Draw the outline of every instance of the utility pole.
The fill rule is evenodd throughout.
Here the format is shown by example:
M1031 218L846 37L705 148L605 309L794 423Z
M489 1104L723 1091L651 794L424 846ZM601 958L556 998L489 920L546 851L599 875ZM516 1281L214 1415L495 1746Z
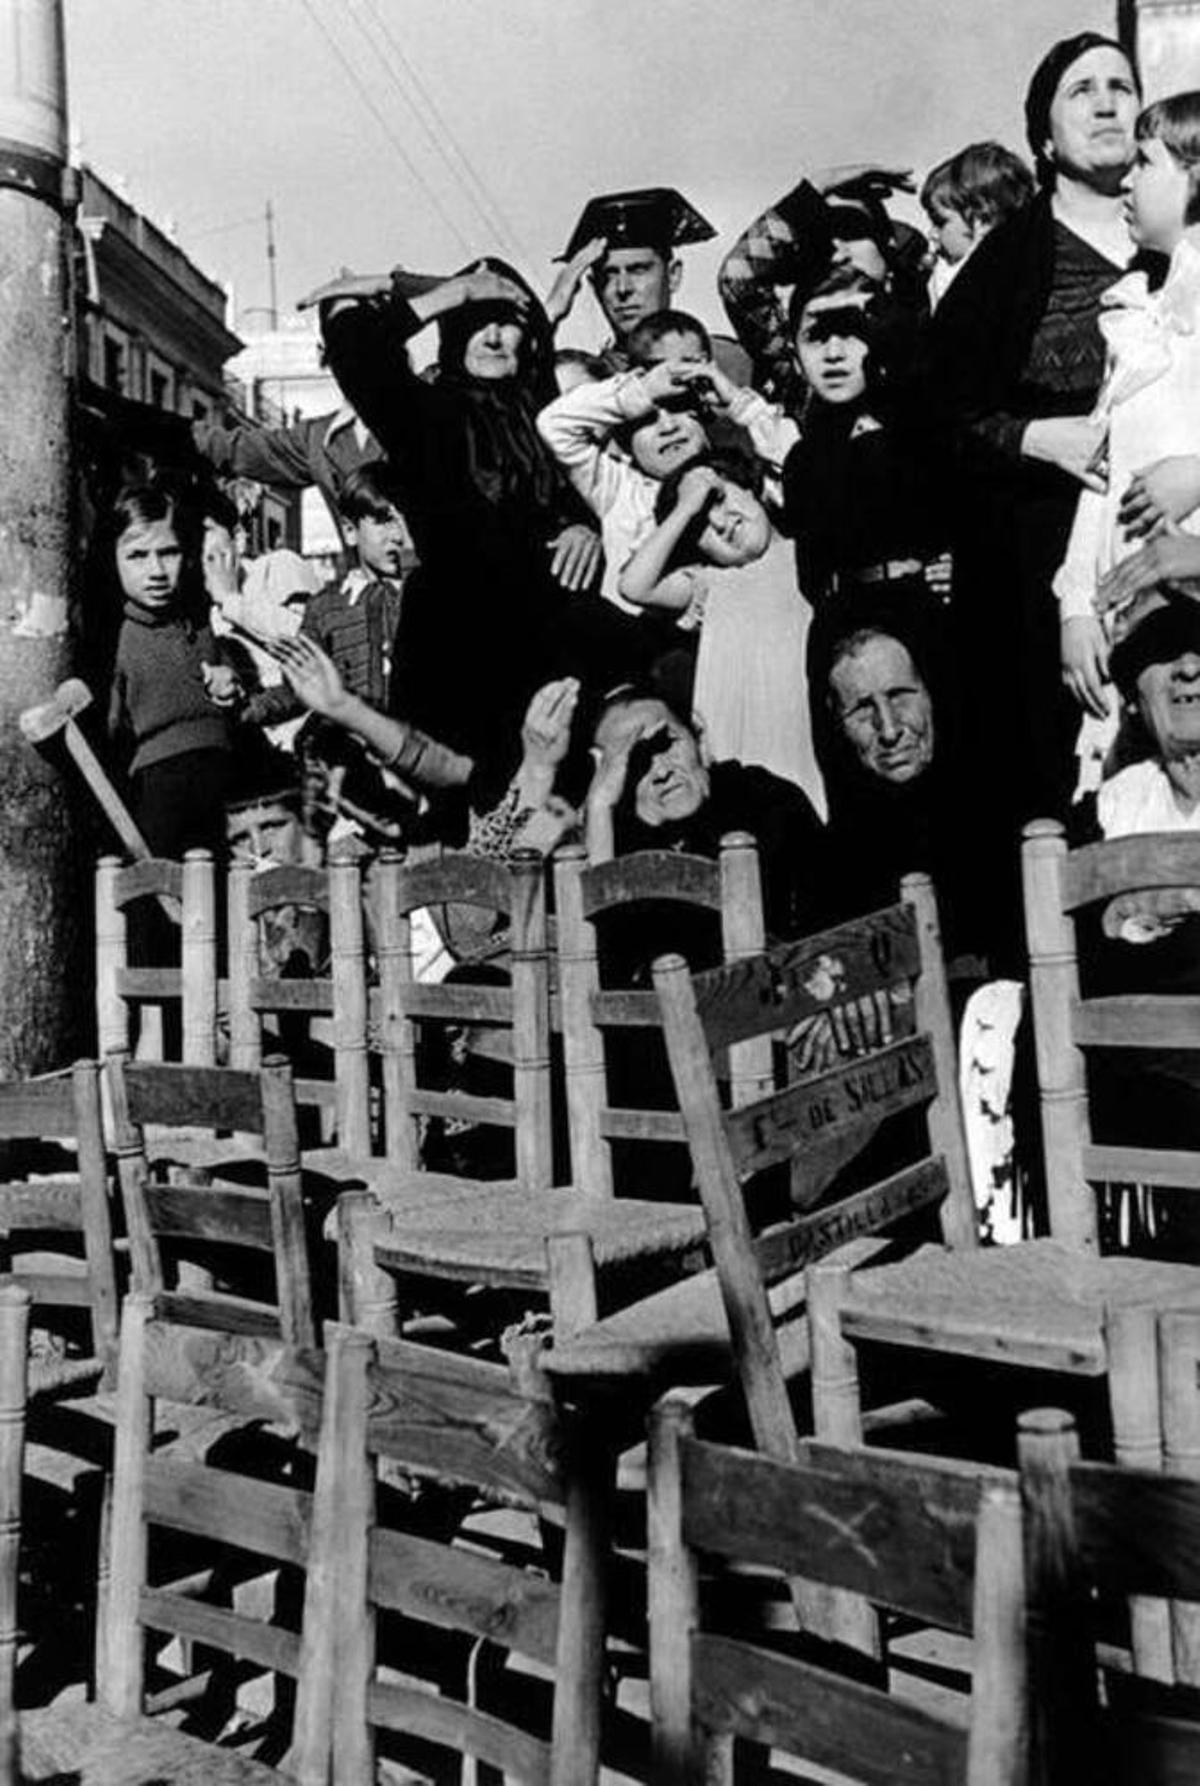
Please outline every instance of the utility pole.
M0 0L0 439L0 1079L25 1075L64 1063L77 1049L86 865L78 862L65 779L39 757L18 731L18 712L49 697L70 669L68 590L72 522L66 358L63 192L67 137L62 0Z
M274 217L272 201L267 200L265 216L266 226L266 239L269 285L269 318L271 331L277 330L279 325L276 261L276 245L274 229Z

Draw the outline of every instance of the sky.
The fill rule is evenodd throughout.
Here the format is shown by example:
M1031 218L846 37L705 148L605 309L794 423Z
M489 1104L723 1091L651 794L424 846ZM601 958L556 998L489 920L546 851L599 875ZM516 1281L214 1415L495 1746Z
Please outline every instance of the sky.
M723 250L752 217L814 167L862 160L923 171L970 140L993 136L1024 150L1021 103L1032 67L1053 40L1083 28L1113 30L1114 0L65 0L70 124L75 151L159 225L173 225L180 245L206 273L232 285L236 328L262 328L269 297L264 210L274 207L280 313L286 316L304 292L345 266L361 272L400 264L447 273L485 252L503 252L544 288L586 195L642 185L677 185L717 227L718 242L688 252L680 301L716 323L715 270ZM601 330L590 296L582 298L563 339L595 346Z

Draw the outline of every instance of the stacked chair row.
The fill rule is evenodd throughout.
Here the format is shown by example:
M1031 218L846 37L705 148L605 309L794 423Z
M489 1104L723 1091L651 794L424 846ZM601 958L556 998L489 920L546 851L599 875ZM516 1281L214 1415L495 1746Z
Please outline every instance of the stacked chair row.
M1182 1047L1193 1024L1189 1000L1081 1000L1073 956L1073 913L1133 890L1200 884L1196 846L1169 839L1133 862L1114 845L1069 857L1060 839L1042 828L1026 847L1035 1015L1051 1181L1049 1238L1006 1249L977 1248L955 1088L953 1034L930 889L911 883L900 906L819 936L757 953L726 944L727 965L693 975L682 960L658 962L654 995L591 983L585 999L592 1032L609 1020L663 1028L679 1110L634 1113L609 1105L592 1035L586 1106L568 974L588 959L588 942L572 947L572 873L586 924L605 871L558 862L558 982L550 976L542 876L533 866L387 865L422 905L446 888L513 915L511 985L444 988L458 1021L513 1032L514 1091L526 1072L544 1087L514 1115L516 1173L508 1186L448 1182L395 1155L390 1123L374 1153L324 1155L332 1184L364 1187L341 1202L368 1215L344 1249L342 1314L378 1269L392 1282L443 1279L548 1293L555 1315L555 1341L542 1363L558 1389L559 1413L581 1425L588 1467L567 1473L564 1519L579 1541L569 1579L588 1588L577 1598L574 1651L593 1670L603 1624L606 1458L626 1437L631 1415L665 1382L740 1380L755 1444L773 1467L803 1469L814 1444L857 1456L864 1431L856 1366L860 1348L887 1348L915 1366L920 1388L929 1360L957 1358L979 1388L995 1386L997 1368L1107 1380L1117 1457L1128 1465L1182 1454L1159 1417L1157 1311L1196 1307L1195 1267L1099 1256L1086 1215L1090 1181L1136 1166L1139 1181L1190 1189L1197 1173L1192 1157L1095 1149L1088 1138L1083 1068L1090 1047ZM558 1031L577 1070L570 1128L573 1160L605 1161L614 1138L686 1139L702 1203L643 1212L640 1199L553 1183L549 1038ZM873 1658L879 1631L862 1601L888 1599L865 1579L833 1583L853 1593L812 1594L785 1560L804 1627ZM638 1253L664 1255L684 1270L707 1239L713 1268L610 1315L600 1308L596 1271ZM1151 1570L1148 1587L1130 1567L1132 1649L1142 1672L1164 1673L1165 1627L1175 1656L1177 1620L1144 1595L1188 1593ZM850 1041L837 1065L817 1075L790 1076L788 1037L834 1012ZM559 1778L586 1779L595 1756L594 1722L576 1727L581 1750L555 1746ZM889 1145L882 1177L873 1163L887 1124L915 1118L908 1158ZM436 990L413 981L400 1035L433 1015ZM794 1385L810 1361L815 1441L799 1430ZM525 1044L515 1040L520 964L538 996ZM943 1244L914 1249L902 1227L936 1208ZM448 1115L454 1092L420 1091L408 1119ZM621 901L632 898L634 863L607 868ZM988 1523L1012 1535L1002 1481ZM216 1126L240 1132L254 1125L230 1108ZM965 1497L978 1496L982 1472L964 1467ZM400 1078L409 1042L382 1064ZM930 1617L928 1605L899 1598L899 1611ZM527 1118L543 1145L520 1151ZM1080 1678L1058 1694L1083 1705ZM498 899L506 875L527 890ZM780 1178L792 1208L780 1216Z
M472 1757L518 1782L594 1780L601 1717L597 1682L579 1667L586 1618L567 1570L560 1586L513 1563L511 1547L448 1544L433 1518L397 1521L385 1466L544 1512L569 1508L570 1423L544 1398L521 1392L500 1367L329 1325L323 1350L170 1321L141 1293L126 1299L120 1345L115 1494L97 1647L96 1696L17 1715L14 1704L28 1293L7 1285L0 1296L0 1771L4 1785L71 1778L125 1786L163 1782L374 1782L386 1763L443 1779L447 1756ZM615 1757L615 1775L669 1783L759 1777L753 1756L781 1750L848 1780L1007 1786L1086 1779L1159 1783L1195 1778L1200 1730L1177 1686L1133 1673L1119 1634L1127 1596L1156 1596L1185 1648L1200 1614L1200 1484L1186 1477L1080 1461L1070 1416L1044 1409L1022 1418L1017 1474L879 1450L806 1443L789 1464L695 1435L690 1409L668 1398L654 1414L648 1503L651 1757ZM875 1608L964 1637L956 1694L795 1630L787 1608L822 1591L866 1597ZM155 1443L156 1408L219 1407L256 1446L212 1461L182 1460ZM1196 1398L1197 1320L1162 1317L1163 1352ZM229 1717L248 1680L268 1689L256 1723ZM263 1471L265 1434L287 1458L279 1481ZM271 1618L240 1605L265 1582Z

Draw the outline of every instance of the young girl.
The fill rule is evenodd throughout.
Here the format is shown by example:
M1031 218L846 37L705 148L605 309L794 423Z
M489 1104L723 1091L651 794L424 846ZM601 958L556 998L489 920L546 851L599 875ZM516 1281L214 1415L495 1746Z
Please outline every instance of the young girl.
M1165 282L1151 294L1145 273L1129 273L1104 294L1100 326L1109 349L1105 377L1093 419L1107 424L1107 481L1104 490L1085 489L1080 496L1067 552L1053 584L1060 610L1063 678L1087 714L1079 737L1079 793L1098 786L1116 730L1117 702L1107 675L1111 626L1097 612L1097 584L1140 543L1126 536L1121 513L1123 498L1136 474L1160 458L1200 455L1200 91L1161 100L1143 111L1136 124L1137 156L1125 184L1130 232L1140 248L1170 257ZM1200 510L1177 523L1190 532L1200 532Z
M224 837L224 805L231 783L233 759L229 712L240 693L232 669L224 663L207 621L199 573L199 539L175 497L165 489L149 484L125 487L116 497L109 518L117 578L124 601L109 707L109 733L114 742L131 748L129 767L133 815L154 855L176 858L195 846L221 850Z
M818 611L842 590L926 578L926 567L941 558L948 530L947 504L935 473L931 436L912 388L911 367L916 353L909 317L862 275L843 268L794 301L795 352L806 390L798 440L785 461L783 481L786 529L795 541L799 585Z
M628 562L620 580L620 593L633 604L696 617L701 628L693 699L711 758L759 765L798 784L823 816L824 792L813 750L805 665L806 638L812 614L797 585L790 547L775 529L759 497L760 474L755 466L712 454L664 480L657 504L658 525Z

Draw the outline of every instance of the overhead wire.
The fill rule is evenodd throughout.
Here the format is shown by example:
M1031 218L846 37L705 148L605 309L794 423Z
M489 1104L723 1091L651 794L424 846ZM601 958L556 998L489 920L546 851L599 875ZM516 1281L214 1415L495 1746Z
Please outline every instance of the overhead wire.
M471 253L471 245L445 207L440 197L427 180L393 129L356 69L316 9L314 0L300 0L303 7L333 53L358 96L373 116L413 179L420 188L438 216L466 254Z
M531 262L527 247L502 206L480 175L456 136L452 127L375 0L361 0L387 44L390 54L383 57L384 66L431 144L491 232L501 241L506 241L516 258ZM397 73L392 58L406 76L422 105L417 104ZM365 32L365 27L359 18L359 28Z

